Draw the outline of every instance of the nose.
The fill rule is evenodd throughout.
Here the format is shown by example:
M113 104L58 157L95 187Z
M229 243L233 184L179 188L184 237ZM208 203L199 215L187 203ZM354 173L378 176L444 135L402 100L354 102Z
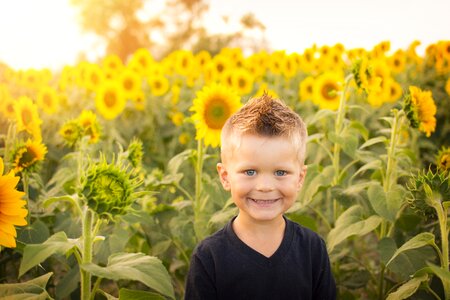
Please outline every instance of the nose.
M263 192L266 192L274 190L274 179L269 175L263 174L258 176L256 184L256 190Z

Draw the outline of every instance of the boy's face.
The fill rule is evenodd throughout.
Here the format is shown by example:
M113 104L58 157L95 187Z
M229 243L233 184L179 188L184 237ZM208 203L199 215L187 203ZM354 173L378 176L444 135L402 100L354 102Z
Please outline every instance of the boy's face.
M298 154L295 148L287 137L269 137L247 134L242 136L240 146L231 153L225 153L223 163L219 163L217 167L223 187L231 192L232 199L239 209L241 217L254 222L269 221L282 218L282 214L292 206L303 183L307 168L298 160Z

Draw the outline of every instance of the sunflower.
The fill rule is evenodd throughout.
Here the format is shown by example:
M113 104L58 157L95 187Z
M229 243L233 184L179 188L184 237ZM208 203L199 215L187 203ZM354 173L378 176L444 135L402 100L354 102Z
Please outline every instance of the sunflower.
M266 57L265 56L264 52L260 52L252 55L248 57L244 60L244 65L245 69L249 71L255 79L255 81L261 81L264 76L266 72L267 66L267 61L262 57Z
M75 145L82 138L83 134L83 129L77 120L70 120L66 122L65 122L59 130L58 132L62 137L67 145L71 146L71 147Z
M228 58L226 56L222 55L216 55L211 62L212 64L212 72L213 72L212 76L213 80L221 77L225 70L231 67L231 65Z
M276 75L281 74L282 70L282 66L285 64L286 56L285 51L278 50L280 51L276 51L271 54L269 60L269 64L268 66L271 72Z
M300 58L300 63L299 67L302 71L306 72L310 72L313 70L314 70L316 58L315 60L315 50L312 48L307 48L303 53Z
M122 87L122 89L126 98L131 99L132 99L137 96L142 89L141 78L139 74L135 71L131 69L127 68L121 72L121 73L118 79Z
M375 93L379 92L381 90L381 86L382 78L375 76L373 69L373 65L371 61L370 64L366 56L362 58L357 60L353 64L352 70L354 77L356 83L358 87L368 94Z
M390 79L387 79L385 84L385 88L388 92L389 96L388 98L388 102L394 102L398 100L402 95L402 88L400 84L393 79L392 78L388 78Z
M194 59L196 63L197 66L202 70L204 70L207 65L211 60L212 59L210 54L208 51L204 50L201 51L195 55Z
M14 172L17 173L24 171L28 171L30 172L34 171L36 167L38 162L43 161L47 152L47 147L39 141L33 141L29 139L24 143L19 143L16 147L13 152L12 160L12 164L14 168Z
M416 213L424 215L428 219L437 219L436 206L441 205L443 201L450 199L450 174L439 169L435 171L429 170L427 171L419 171L417 175L412 175L406 186L409 191L407 201L410 206ZM427 187L432 190L434 197L429 197L425 187Z
M42 78L40 75L39 71L38 71L34 69L28 69L23 73L22 80L21 84L25 87L33 89L35 89L41 86L42 82Z
M17 190L16 187L20 178L14 175L12 171L5 175L3 175L4 167L3 160L0 156L0 246L11 248L17 247L15 239L17 235L16 230L14 226L23 226L28 224L25 218L28 213L27 209L23 208L27 202L21 199L25 193Z
M125 109L126 103L126 99L122 88L120 84L114 81L105 81L104 83L97 92L95 100L96 107L99 113L107 120L111 120L117 117Z
M90 138L89 143L94 144L92 143L97 143L100 137L101 132L100 125L97 119L97 117L95 113L89 110L83 110L77 120L83 130L83 135L91 137Z
M142 90L140 93L136 95L133 99L131 99L134 104L134 107L136 110L143 111L145 110L146 100L145 94Z
M449 77L446 82L445 86L445 90L450 97L450 77Z
M151 54L148 49L142 48L138 48L133 54L130 60L127 65L132 69L136 70L139 74L143 75L147 74L147 72L152 64L153 64L154 60Z
M102 63L103 68L108 71L113 71L117 72L121 70L123 67L123 63L119 56L118 56L114 54L109 54L103 58Z
M63 91L70 87L74 87L76 79L74 67L69 66L65 65L67 66L64 66L61 72L58 82L58 87L60 91Z
M86 68L86 70L85 87L90 91L94 91L98 89L98 87L102 84L106 77L105 73L104 72L98 65L92 64Z
M178 127L182 125L184 121L185 117L183 113L175 111L176 112L171 113L170 118L173 124Z
M170 87L169 80L163 75L155 75L157 76L152 76L148 79L148 83L150 87L150 91L152 95L157 96L161 96L167 93Z
M230 63L232 67L237 68L238 68L242 67L244 63L244 59L242 51L240 48L234 48L224 47L226 48L222 48L219 54L228 58Z
M233 88L237 91L239 95L245 95L250 93L253 89L254 79L250 73L246 70L242 68L239 68L234 70L232 74L231 81Z
M384 41L374 46L374 47L372 50L372 57L376 58L380 58L384 56L386 52L390 50L390 41Z
M31 134L34 138L39 139L41 138L41 132L40 125L42 121L39 116L38 111L37 105L33 103L31 99L25 96L21 96L14 104L15 117L16 115L17 129L19 131L25 131Z
M14 106L15 101L11 96L9 90L6 85L0 85L0 113L3 113L4 116L9 119L13 119L15 117Z
M404 103L404 109L412 127L417 128L421 131L425 133L428 138L431 134L431 133L435 131L436 124L436 120L435 116L437 108L433 99L431 91L423 91L419 88L414 86L409 86L409 94L405 96Z
M204 139L205 145L210 145L213 147L217 147L220 143L220 136L221 130L226 120L235 112L240 108L241 104L239 96L223 85L214 84L205 87L197 93L197 97L193 101L193 106L189 109L194 112L192 118L195 122L196 130L197 130L196 139Z
M298 65L297 61L297 57L293 54L287 56L286 57L282 66L281 67L282 73L285 77L285 78L289 79L293 77L297 74Z
M270 89L268 84L266 82L262 82L264 83L261 83L258 89L258 90L252 98L257 98L262 96L265 94L270 96L275 99L280 99L280 98L276 92L272 89Z
M173 84L171 88L171 103L172 105L176 105L179 102L180 98L181 88L179 84Z
M310 100L314 99L313 98L314 79L312 76L308 76L299 83L299 97L301 101Z
M394 73L398 74L404 71L406 63L406 56L404 51L399 49L388 59L389 67Z
M113 162L108 164L103 156L101 161L90 165L87 170L85 175L82 179L81 187L78 193L81 199L94 211L102 218L111 218L115 216L124 214L137 197L136 189L142 182L138 181L124 166L119 163Z
M40 108L46 113L50 115L55 113L58 111L59 105L59 98L56 91L52 87L46 86L45 86L40 89L37 99L37 103Z
M191 51L183 50L179 50L173 53L175 56L174 62L175 64L175 72L178 74L186 76L190 74L191 73L195 66L195 60L194 56Z
M335 110L339 107L340 97L339 93L338 93L341 89L341 83L343 82L343 78L339 74L331 72L327 72L322 74L316 78L313 88L313 102L317 104L322 109L328 109Z
M437 155L436 159L438 168L443 171L446 172L450 172L450 147L443 147L439 152Z

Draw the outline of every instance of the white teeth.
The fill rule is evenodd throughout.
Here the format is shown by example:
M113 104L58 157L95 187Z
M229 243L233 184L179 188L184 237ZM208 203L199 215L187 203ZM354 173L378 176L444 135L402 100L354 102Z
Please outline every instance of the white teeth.
M267 204L276 202L279 199L271 200L259 200L251 198L249 198L253 201L259 204Z

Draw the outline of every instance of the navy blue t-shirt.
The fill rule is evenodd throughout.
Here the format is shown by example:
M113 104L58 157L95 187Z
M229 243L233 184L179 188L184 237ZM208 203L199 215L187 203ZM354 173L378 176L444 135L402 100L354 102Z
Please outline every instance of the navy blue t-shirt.
M336 286L331 272L329 259L324 241L316 233L285 218L286 224L283 240L275 253L268 258L253 249L240 240L232 229L233 218L225 227L203 241L195 249L191 259L191 264L187 278L185 300L212 300L216 299L233 300L243 299L247 300L256 299L310 300L308 299L331 300L336 299Z

